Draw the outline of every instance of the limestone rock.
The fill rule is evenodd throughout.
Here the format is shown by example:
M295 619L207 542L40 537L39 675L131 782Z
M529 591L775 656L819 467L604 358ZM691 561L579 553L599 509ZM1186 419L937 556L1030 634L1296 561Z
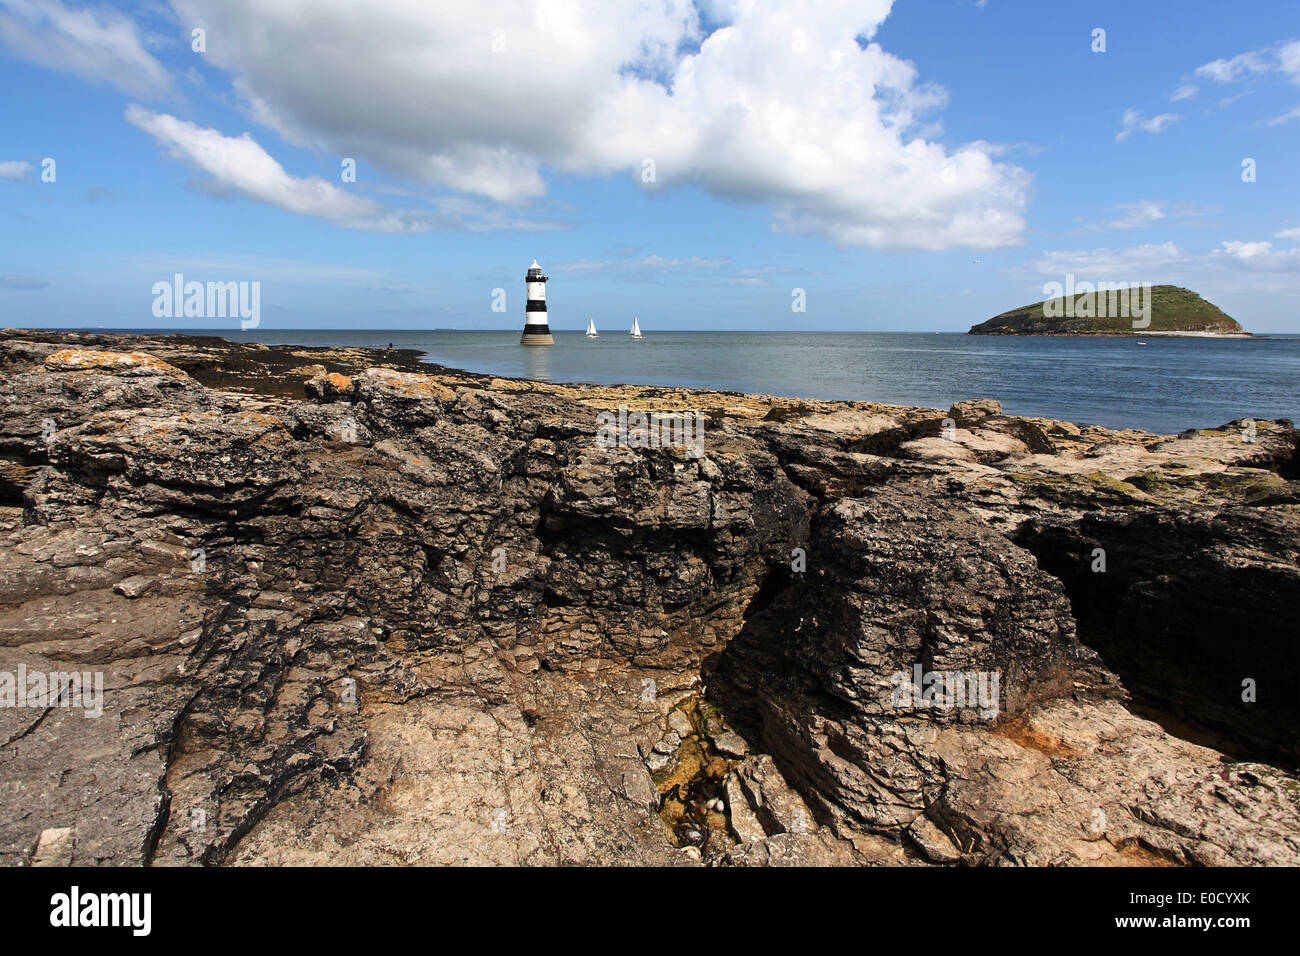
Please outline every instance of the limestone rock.
M0 675L76 673L104 691L48 706L0 706L0 861L87 864L423 864L862 865L1151 863L1269 865L1300 862L1294 738L1297 445L1291 423L1254 420L1172 437L1006 416L987 399L954 405L955 436L943 437L942 410L670 390L525 383L424 366L412 352L241 345L211 338L4 331L0 343ZM596 415L620 405L658 410L707 409L705 455L596 445ZM693 796L705 810L699 844L684 847L662 815L660 784L687 743L717 776ZM1133 713L1131 701L1181 713L1218 736L1213 750ZM703 694L717 712L677 709ZM1244 678L1256 680L1257 703L1242 700Z
M48 828L41 832L31 857L30 865L36 867L67 867L72 863L75 834L73 827Z
M733 731L727 730L720 733L714 734L711 739L715 748L725 756L737 758L745 757L748 753L748 746L744 739Z
M954 403L949 410L948 415L959 425L968 425L984 418L1002 416L1002 407L1000 401L985 398L961 401Z

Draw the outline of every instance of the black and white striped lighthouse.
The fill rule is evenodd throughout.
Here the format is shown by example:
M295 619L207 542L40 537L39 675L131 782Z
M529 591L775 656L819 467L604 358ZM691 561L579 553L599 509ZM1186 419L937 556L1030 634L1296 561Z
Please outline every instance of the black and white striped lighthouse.
M545 296L545 283L549 280L543 273L535 258L526 275L526 303L525 326L521 340L521 345L532 346L553 346L553 338L549 329Z

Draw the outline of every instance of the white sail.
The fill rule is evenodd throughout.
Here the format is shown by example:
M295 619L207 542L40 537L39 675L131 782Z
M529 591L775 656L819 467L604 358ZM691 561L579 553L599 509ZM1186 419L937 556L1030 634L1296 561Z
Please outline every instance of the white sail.
M640 339L644 337L639 327L639 320L634 315L634 321L633 326L629 334L631 337Z
M586 332L586 337L593 338L598 337L598 333L594 324L594 320L590 318Z

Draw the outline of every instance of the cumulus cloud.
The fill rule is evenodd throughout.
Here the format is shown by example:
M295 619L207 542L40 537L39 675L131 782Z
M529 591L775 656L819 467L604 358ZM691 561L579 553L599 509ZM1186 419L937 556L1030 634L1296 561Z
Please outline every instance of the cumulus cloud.
M1134 108L1127 109L1121 119L1121 129L1115 138L1115 142L1122 142L1130 136L1136 130L1157 134L1182 117L1178 114L1167 113L1148 118L1144 117L1141 111Z
M33 168L29 162L18 160L0 161L0 179L11 180L20 180L27 179L33 172Z
M1274 234L1274 238L1290 239L1300 241L1300 227L1280 231Z
M0 41L15 57L35 64L111 85L131 95L144 98L166 93L171 87L167 71L146 49L136 24L128 17L112 9L87 7L69 8L57 0L0 0Z
M229 191L295 213L329 220L348 228L384 233L416 233L438 228L530 228L538 225L516 220L500 221L496 212L482 209L460 197L447 197L435 201L437 209L395 208L353 193L317 177L297 177L292 175L247 133L235 138L164 113L157 113L132 104L126 109L126 120L151 135L172 157L211 177L210 185L220 191Z
M132 104L126 110L126 120L151 134L170 154L211 175L215 180L248 196L293 212L333 219L362 219L380 212L375 202L351 194L317 177L301 178L292 176L247 133L237 137L228 137L214 129L206 129L167 114L153 112Z
M1300 272L1300 248L1276 251L1270 241L1225 241L1211 256L1234 266L1254 271L1269 272Z
M832 0L814 5L762 3L752 0L705 4L707 28L691 0L627 0L581 6L526 0L483 0L472 5L380 0L359 7L354 0L171 0L181 20L208 28L209 62L229 72L252 117L292 142L338 155L363 157L392 175L516 205L543 196L552 173L627 174L648 190L694 185L720 197L771 206L774 230L822 235L840 243L892 249L992 248L1020 242L1031 177L1019 166L995 161L985 143L944 148L931 114L947 100L944 90L922 81L914 66L869 41L890 11L892 0Z

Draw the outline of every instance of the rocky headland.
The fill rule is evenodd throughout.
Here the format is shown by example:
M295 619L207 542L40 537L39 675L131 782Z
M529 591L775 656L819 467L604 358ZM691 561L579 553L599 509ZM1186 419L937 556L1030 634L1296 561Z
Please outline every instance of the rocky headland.
M1237 421L1169 437L1006 415L994 400L972 400L944 410L653 388L534 384L421 365L415 353L238 345L214 339L7 330L0 334L0 674L102 673L102 716L55 702L0 707L0 860L9 864L1049 864L1300 864L1300 684L1294 619L1300 604L1300 442L1290 421ZM597 443L597 415L619 410L704 413L704 450ZM976 675L964 700L899 698L899 675Z

